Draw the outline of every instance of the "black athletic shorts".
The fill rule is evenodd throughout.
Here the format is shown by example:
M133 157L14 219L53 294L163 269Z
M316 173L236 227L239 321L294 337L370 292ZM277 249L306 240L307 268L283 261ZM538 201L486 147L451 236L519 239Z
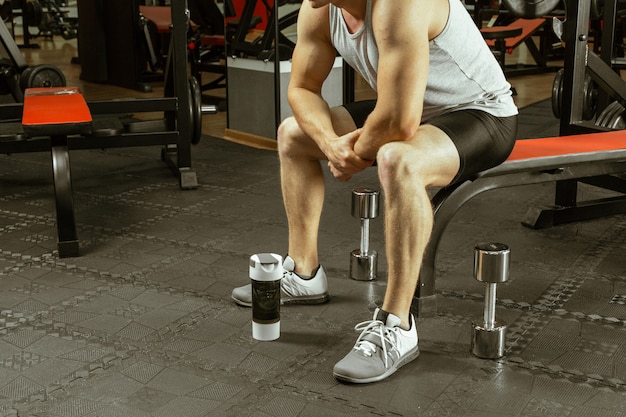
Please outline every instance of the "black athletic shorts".
M460 160L460 168L453 182L457 182L466 179L479 172L498 165L506 160L513 148L517 133L517 116L505 117L497 117L481 110L460 110L451 112L429 120L426 123L437 127L446 133L451 139L459 152ZM376 104L376 100L365 100L344 105L358 127L362 127Z

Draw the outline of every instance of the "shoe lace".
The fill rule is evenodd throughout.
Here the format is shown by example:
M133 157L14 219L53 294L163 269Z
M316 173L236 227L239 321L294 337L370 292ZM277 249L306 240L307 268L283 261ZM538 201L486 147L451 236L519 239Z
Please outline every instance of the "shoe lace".
M398 352L398 351L393 333L381 320L370 320L357 324L354 329L361 332L355 344L354 349L363 353L365 356L370 357L375 353L379 347L382 348L385 368L388 368L388 358L393 351ZM380 346L374 340L380 340Z
M283 273L283 278L281 282L281 289L285 294L289 296L293 296L296 294L297 290L296 286L297 284L293 278L293 272L285 270Z

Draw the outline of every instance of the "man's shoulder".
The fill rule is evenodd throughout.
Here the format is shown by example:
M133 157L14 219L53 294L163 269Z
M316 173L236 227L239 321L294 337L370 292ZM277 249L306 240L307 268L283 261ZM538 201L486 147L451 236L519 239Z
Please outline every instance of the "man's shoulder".
M313 38L321 38L329 32L330 23L329 16L329 10L330 4L314 8L309 5L305 2L303 2L299 12L298 21L298 35Z

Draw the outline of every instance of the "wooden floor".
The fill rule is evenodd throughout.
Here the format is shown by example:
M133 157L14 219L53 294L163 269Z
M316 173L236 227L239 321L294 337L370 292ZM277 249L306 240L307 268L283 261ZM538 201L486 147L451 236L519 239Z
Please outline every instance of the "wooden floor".
M106 84L98 84L80 80L81 68L79 64L72 63L72 59L78 56L76 40L64 40L59 37L52 39L37 38L34 42L38 44L40 48L23 48L22 51L29 65L47 64L56 66L63 72L67 80L67 85L78 86L88 100L94 100L137 97L145 98L150 97L157 97L162 95L162 86L157 83L153 85L153 92L146 93ZM509 80L517 92L515 102L520 108L550 97L554 72L541 73L543 74L524 76L517 76ZM227 122L226 112L221 112L217 114L203 116L203 133L217 137L223 138ZM355 94L357 98L372 96L371 90L358 79L355 85ZM225 97L225 90L212 90L211 94ZM555 68L559 63L554 63Z

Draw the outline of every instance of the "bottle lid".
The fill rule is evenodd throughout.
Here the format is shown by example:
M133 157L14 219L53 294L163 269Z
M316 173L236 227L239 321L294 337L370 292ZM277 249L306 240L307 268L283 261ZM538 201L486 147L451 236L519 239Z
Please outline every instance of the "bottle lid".
M283 274L282 261L282 256L277 254L269 253L261 253L259 254L255 254L250 257L249 275L251 279L259 281L273 281L281 279Z

